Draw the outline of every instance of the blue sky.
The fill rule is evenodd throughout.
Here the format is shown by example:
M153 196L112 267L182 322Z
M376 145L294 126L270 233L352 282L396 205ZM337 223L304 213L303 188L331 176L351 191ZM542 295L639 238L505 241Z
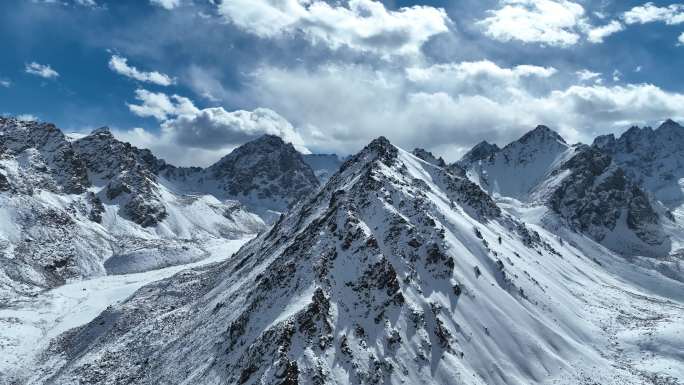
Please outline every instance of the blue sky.
M32 116L55 123L66 131L85 132L103 125L110 126L118 136L178 164L208 164L245 141L267 132L280 135L305 151L349 153L357 150L375 136L384 135L402 147L422 146L453 160L479 140L488 139L503 145L537 124L547 124L572 141L588 141L597 134L620 132L632 124L655 124L667 118L684 119L684 45L684 3L631 1L531 0L441 0L437 1L305 0L8 0L0 3L0 34L3 44L0 66L0 113Z

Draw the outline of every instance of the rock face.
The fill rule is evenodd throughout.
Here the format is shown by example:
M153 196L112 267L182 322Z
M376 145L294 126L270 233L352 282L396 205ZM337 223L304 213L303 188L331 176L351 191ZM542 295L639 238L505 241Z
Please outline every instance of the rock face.
M466 165L470 165L476 162L489 160L495 154L501 150L498 145L490 143L486 141L482 141L476 145L470 150L460 159L459 163Z
M76 153L61 131L51 124L26 121L0 117L0 156L7 160L21 155L23 166L16 172L23 172L27 174L13 175L17 182L14 186L19 191L30 193L35 189L44 189L55 193L78 194L84 192L89 185L85 164L82 158ZM13 170L5 170L9 173Z
M119 205L123 216L144 227L155 226L168 216L161 194L158 189L157 173L160 168L164 166L164 162L155 158L149 150L142 150L115 139L107 128L101 128L94 131L89 135L74 142L73 147L85 162L92 176L98 181L107 181L103 187L104 191L104 198Z
M440 156L439 158L430 152L421 148L417 148L412 151L413 155L427 162L440 167L446 167L446 162Z
M550 209L550 213L575 230L584 233L613 250L629 256L637 255L658 256L667 255L670 249L671 242L663 228L668 215L649 196L640 180L640 173L651 173L648 161L643 169L639 166L630 172L625 169L630 163L624 160L626 156L620 154L635 146L628 143L645 141L645 138L634 139L652 132L632 128L625 136L633 139L621 139L620 144L611 136L597 138L594 146L578 145L570 146L555 132L544 126L539 126L497 152L485 144L479 144L457 163L464 166L469 177L485 189L504 198L514 198L528 205L546 206Z
M279 137L271 135L265 135L238 148L204 171L205 181L212 181L219 192L227 197L245 202L255 208L265 208L277 211L285 211L294 204L317 188L319 183L311 168L304 161L301 154L290 144L285 142Z
M540 378L566 383L585 383L587 369L598 381L622 374L622 369L594 351L596 326L590 324L592 310L586 304L596 286L595 263L576 249L563 246L547 233L534 230L504 214L487 194L473 183L391 145L381 137L344 163L328 183L284 216L267 232L263 233L222 264L184 272L144 288L122 304L112 306L88 324L68 332L55 341L42 367L32 374L50 384L116 383L153 384L165 383L232 384L518 384L537 383Z
M613 163L610 156L593 147L582 147L579 153L559 167L559 172L569 171L569 175L562 180L555 189L548 202L552 210L571 223L573 227L589 235L595 240L605 243L614 249L632 255L662 256L668 253L670 245L661 227L661 219L644 191L626 176L624 171ZM620 233L620 227L634 234L641 242L630 242L629 238ZM615 239L607 239L612 233Z
M154 157L150 151L136 148L114 138L107 128L101 128L80 139L71 141L52 124L29 122L8 118L0 118L0 302L16 294L27 294L64 283L66 279L145 270L198 260L207 255L205 245L213 241L248 236L266 228L263 220L247 210L237 201L221 200L209 195L179 193L181 189L159 176L162 170L174 168Z
M616 164L624 170L626 175L643 189L650 193L670 209L675 209L684 204L684 192L681 182L684 177L684 127L671 120L668 120L656 129L633 127L616 139L614 135L600 136L594 141L593 146L610 155Z

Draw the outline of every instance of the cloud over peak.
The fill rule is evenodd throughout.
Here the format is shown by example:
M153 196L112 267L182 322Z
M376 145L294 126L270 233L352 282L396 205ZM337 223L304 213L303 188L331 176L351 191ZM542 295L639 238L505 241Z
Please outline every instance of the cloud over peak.
M292 144L301 152L309 153L301 137L289 121L274 111L266 108L258 108L252 111L239 110L227 111L222 107L216 107L200 109L189 99L178 95L168 95L164 93L155 93L139 88L135 93L140 104L128 104L129 110L140 117L152 117L161 122L161 132L157 134L149 133L141 128L123 134L138 144L161 150L161 154L178 153L191 149L197 152L212 152L219 154L245 142L266 134L275 135Z
M143 82L151 83L162 86L168 86L175 83L175 79L165 74L155 71L149 72L139 71L136 67L128 65L128 59L118 55L113 55L110 59L109 64L109 68L116 73Z

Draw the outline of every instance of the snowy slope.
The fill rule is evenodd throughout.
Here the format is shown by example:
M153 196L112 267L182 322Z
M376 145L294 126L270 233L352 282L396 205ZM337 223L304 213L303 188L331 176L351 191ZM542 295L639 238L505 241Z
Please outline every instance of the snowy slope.
M520 217L532 217L525 207L511 206L502 211L476 184L393 146L382 137L348 160L320 191L313 194L224 263L204 269L187 271L140 289L127 301L110 307L91 322L54 339L40 366L26 382L32 384L182 384L380 384L639 384L674 383L681 375L684 284L631 264L589 239L569 231L561 238L536 225L525 225L505 213L517 210Z
M467 169L469 177L491 194L515 198L521 201L538 201L548 194L548 186L545 185L554 170L574 154L575 148L567 143L554 131L545 126L539 126L516 141L509 144L499 151L495 151L496 147L486 146L486 142L481 143L468 153L459 163Z
M37 354L47 347L51 339L68 330L89 322L109 306L123 301L141 287L145 285L173 275L181 270L223 260L239 249L250 237L233 240L216 240L205 246L211 256L199 262L125 275L112 275L71 282L54 289L45 291L32 298L19 298L0 310L0 377L0 383L4 384L11 378L22 377L33 369Z

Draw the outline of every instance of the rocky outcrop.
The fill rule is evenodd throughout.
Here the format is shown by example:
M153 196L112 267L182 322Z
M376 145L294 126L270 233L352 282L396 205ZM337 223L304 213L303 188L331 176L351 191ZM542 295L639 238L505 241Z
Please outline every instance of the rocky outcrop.
M660 228L660 218L645 192L627 177L622 169L613 164L611 157L594 147L586 146L560 167L559 172L566 170L571 173L556 188L549 201L550 207L563 218L570 222L577 229L590 235L599 242L603 241L609 232L620 231L619 227L622 223L649 247L661 245L665 242L665 237Z

